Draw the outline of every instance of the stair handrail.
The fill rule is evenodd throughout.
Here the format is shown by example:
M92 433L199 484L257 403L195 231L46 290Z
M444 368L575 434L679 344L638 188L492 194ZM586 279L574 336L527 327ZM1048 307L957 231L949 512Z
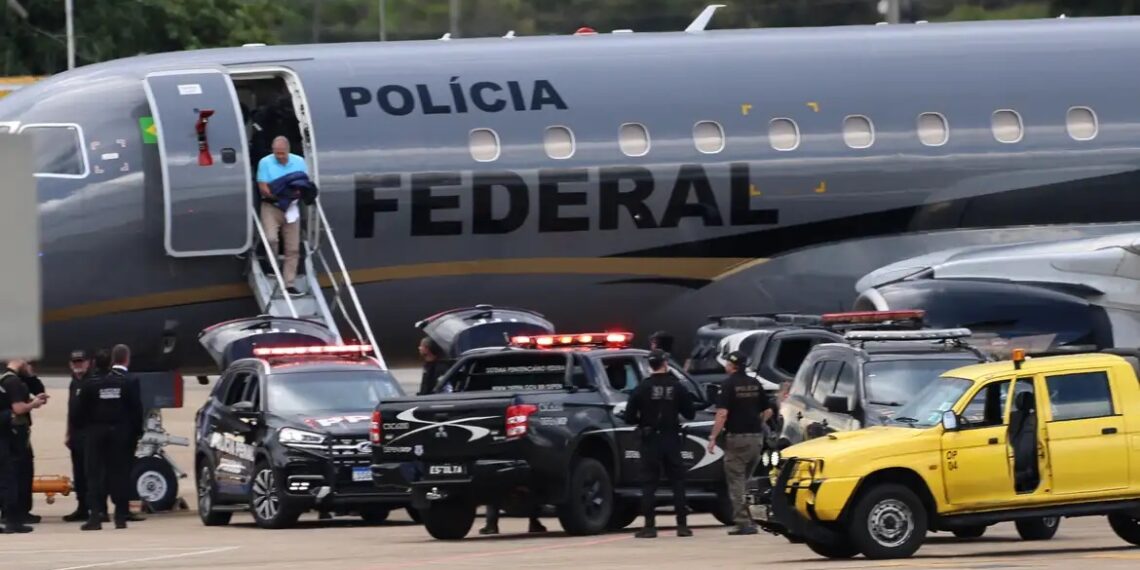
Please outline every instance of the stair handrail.
M373 350L373 355L383 370L388 368L379 348L368 320L365 314L340 251L339 247L333 234L325 213L318 197L315 201L316 208L323 228L335 257L340 272L362 325Z
M296 309L286 288L284 280L276 260L276 252L271 250L265 231L261 223L260 218L255 210L251 214L268 259L269 260L279 287L288 307L292 318L299 318ZM251 262L256 262L257 253L255 249L251 258ZM272 304L272 295L271 293L269 303ZM268 310L268 306L261 309Z
M341 294L341 289L339 282L327 261L325 254L318 248L314 249L310 249L310 256L316 258L320 263L325 275L328 275L333 291L333 297L335 305L344 319L351 328L358 339L362 338L363 336L359 328L350 315L347 308L344 304Z

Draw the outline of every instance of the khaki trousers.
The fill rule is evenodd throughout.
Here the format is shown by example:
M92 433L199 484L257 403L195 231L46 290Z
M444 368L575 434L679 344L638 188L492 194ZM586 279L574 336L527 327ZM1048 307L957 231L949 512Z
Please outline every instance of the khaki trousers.
M742 528L754 526L745 499L747 482L759 463L764 441L763 434L726 434L724 465L727 489L733 510L733 519L737 526Z
M260 209L260 217L269 245L271 255L277 255L279 244L279 232L284 235L285 252L284 263L281 269L283 278L287 287L292 287L296 278L300 251L300 220L290 224L285 222L285 212L272 204L262 202Z

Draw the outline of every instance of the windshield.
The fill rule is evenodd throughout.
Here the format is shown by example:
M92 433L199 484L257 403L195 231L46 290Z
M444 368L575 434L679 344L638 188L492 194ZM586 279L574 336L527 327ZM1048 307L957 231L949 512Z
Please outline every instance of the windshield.
M958 378L941 377L929 383L904 406L899 410L893 421L898 423L907 424L917 427L931 427L941 422L942 414L953 406L972 385L972 381Z
M398 384L389 376L373 370L309 373L294 373L271 376L267 384L267 404L269 410L281 415L300 414L309 415L321 412L337 412L361 410L371 410L381 399L400 397L404 395Z
M924 388L946 371L974 363L976 361L961 359L907 359L888 361L872 361L865 364L866 380L865 385L867 402L876 405L895 407L904 405Z

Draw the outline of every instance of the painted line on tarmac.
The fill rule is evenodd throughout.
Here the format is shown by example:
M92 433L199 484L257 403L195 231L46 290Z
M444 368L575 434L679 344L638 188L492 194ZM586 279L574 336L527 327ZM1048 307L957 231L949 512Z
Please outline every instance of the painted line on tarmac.
M584 547L610 543L632 539L634 535L629 535L582 542L574 542L566 544L555 544L510 550L472 553L456 555L446 557L409 562L401 564L376 567L371 567L377 570L384 570L405 568L482 558L549 551L571 548ZM62 570L73 570L71 569L58 569Z
M212 554L231 551L240 548L239 546L224 547L158 556L137 558L95 563L57 568L52 570L79 570L137 563L182 558Z

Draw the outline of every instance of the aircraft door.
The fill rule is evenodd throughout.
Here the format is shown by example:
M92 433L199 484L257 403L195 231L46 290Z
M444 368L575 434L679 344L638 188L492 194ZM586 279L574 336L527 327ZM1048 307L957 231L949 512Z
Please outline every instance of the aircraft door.
M144 84L152 114L154 133L160 153L164 198L165 249L168 255L175 257L189 257L235 255L248 250L252 240L252 176L246 141L244 122L231 78L221 69L198 69L156 72L146 76Z

